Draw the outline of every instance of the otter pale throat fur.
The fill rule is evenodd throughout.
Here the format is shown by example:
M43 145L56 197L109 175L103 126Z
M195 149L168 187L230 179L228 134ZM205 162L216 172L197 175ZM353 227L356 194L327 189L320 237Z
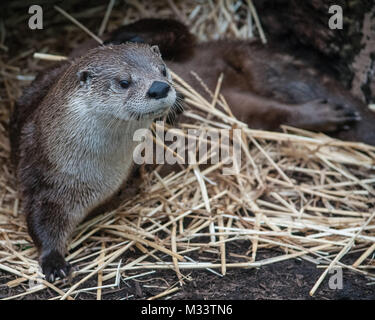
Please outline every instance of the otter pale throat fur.
M40 264L47 280L52 282L57 278L67 276L71 268L64 258L67 242L77 224L83 220L90 212L113 195L120 187L130 172L133 161L133 150L136 145L133 141L133 134L137 129L148 128L154 119L167 113L176 101L176 92L171 83L171 77L161 57L158 47L145 44L125 43L127 44L103 46L91 50L85 55L48 72L49 80L40 76L19 101L11 121L12 152L17 165L17 177L26 215L28 230L39 251ZM34 91L39 90L39 97Z

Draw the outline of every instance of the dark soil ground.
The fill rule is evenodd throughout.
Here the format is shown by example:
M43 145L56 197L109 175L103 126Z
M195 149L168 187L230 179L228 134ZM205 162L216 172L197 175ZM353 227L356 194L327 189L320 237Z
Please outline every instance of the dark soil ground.
M343 268L343 289L329 289L328 282L332 274L328 274L316 293L314 297L310 297L309 292L324 270L307 261L300 259L293 259L264 266L260 268L246 269L230 269L223 278L206 270L182 270L183 275L191 278L181 288L172 295L164 297L173 300L251 300L266 299L279 300L283 299L302 300L316 299L323 300L375 300L375 285L367 285L372 281L362 275ZM119 287L103 289L102 299L106 300L115 299L146 299L162 292L178 281L176 274L173 270L160 270L149 275L126 281L121 281ZM9 288L4 284L14 279L14 276L0 272L0 298L8 297L23 292L27 285ZM57 295L49 289L25 296L24 299L47 299ZM249 248L249 244L246 240L235 245L230 244L227 252L244 252ZM258 250L258 260L280 255L280 252L272 250ZM81 293L74 298L86 300L96 299L96 290L91 293ZM353 263L357 256L353 254L344 258L343 262L348 264ZM84 287L97 286L96 279L92 279L85 283ZM133 257L121 257L127 261L133 260L138 253L135 252ZM228 261L242 261L238 258L228 257ZM113 283L112 279L108 284ZM133 275L130 273L125 276Z

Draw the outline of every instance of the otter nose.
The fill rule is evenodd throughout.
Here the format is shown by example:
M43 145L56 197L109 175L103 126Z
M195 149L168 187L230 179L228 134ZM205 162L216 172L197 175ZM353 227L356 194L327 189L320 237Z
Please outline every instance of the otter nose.
M165 98L167 95L169 91L170 87L167 83L158 81L154 81L148 91L147 94L150 98L157 99Z

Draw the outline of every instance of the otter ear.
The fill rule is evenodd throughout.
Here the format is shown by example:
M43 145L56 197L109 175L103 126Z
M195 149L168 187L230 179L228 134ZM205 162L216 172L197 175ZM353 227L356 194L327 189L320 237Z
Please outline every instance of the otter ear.
M90 86L92 78L92 72L91 72L87 70L82 70L78 72L77 75L80 85L81 86L87 88Z
M160 57L161 57L161 54L158 46L157 45L153 45L152 47L151 45L151 50L155 53Z

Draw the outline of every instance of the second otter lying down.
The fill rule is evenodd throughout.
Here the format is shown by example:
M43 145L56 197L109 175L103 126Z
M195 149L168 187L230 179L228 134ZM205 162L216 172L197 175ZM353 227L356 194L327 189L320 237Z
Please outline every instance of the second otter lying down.
M119 28L106 38L107 43L120 43L128 41L143 41L149 44L159 46L163 57L167 62L168 66L203 95L208 96L199 82L190 72L194 70L213 92L219 75L224 74L221 92L228 102L235 116L247 123L249 127L276 131L283 124L289 125L309 130L328 133L332 136L345 140L359 141L375 145L375 113L370 111L364 103L356 98L337 81L313 68L306 62L300 61L289 55L255 41L223 40L197 44L195 38L183 24L173 20L151 19L145 19Z

